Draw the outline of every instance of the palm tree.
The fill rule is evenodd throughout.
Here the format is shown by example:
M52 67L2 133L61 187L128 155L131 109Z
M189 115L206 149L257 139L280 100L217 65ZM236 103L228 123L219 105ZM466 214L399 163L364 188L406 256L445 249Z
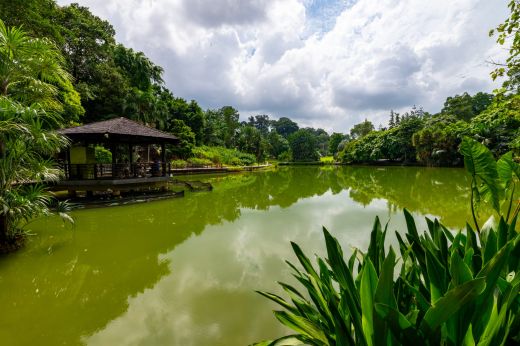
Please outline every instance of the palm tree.
M7 28L0 19L0 243L4 243L15 236L24 223L37 216L49 214L51 197L46 193L42 182L58 179L59 172L50 158L68 143L65 138L47 130L60 124L61 119L54 111L58 105L56 84L69 81L70 76L63 67L63 58L55 46L48 41L30 38L21 28ZM61 215L67 217L66 213Z
M0 19L0 96L9 97L27 105L39 103L46 109L59 109L60 104L57 98L58 90L57 86L70 80L70 75L64 68L64 59L57 47L50 40L31 38L20 28L12 27L8 29Z

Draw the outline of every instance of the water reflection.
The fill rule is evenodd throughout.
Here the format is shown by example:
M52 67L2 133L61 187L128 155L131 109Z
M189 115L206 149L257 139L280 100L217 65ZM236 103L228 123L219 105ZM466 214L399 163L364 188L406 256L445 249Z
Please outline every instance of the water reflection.
M77 228L74 232L66 231L56 219L38 223L35 227L36 235L24 252L0 259L0 305L4 309L0 319L0 337L6 344L21 345L38 344L139 345L239 345L283 334L271 314L269 302L253 293L255 289L277 291L275 280L291 280L283 259L293 259L288 242L296 239L308 253L324 253L321 226L329 228L343 244L366 247L369 231L376 214L384 221L390 219L390 229L403 228L404 222L400 211L405 205L420 219L424 215L441 216L444 223L453 228L461 227L467 215L467 179L461 170L401 168L284 168L274 172L213 177L214 192L189 194L186 198L104 209L76 211Z

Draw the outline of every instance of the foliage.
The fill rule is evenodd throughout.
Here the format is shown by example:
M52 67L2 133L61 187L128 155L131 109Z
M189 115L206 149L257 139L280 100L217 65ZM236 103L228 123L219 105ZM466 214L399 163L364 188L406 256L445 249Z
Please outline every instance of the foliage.
M375 129L373 124L369 121L366 118L362 123L356 124L350 131L350 136L355 139L364 137L365 136L369 133Z
M0 95L0 242L6 242L15 237L27 222L36 217L50 214L51 196L45 192L45 187L40 183L58 180L60 172L49 157L55 154L68 143L65 138L55 133L44 130L60 121L55 115L35 106L27 107ZM69 218L66 214L62 216Z
M237 147L240 151L251 154L255 155L256 159L256 162L261 162L265 159L267 150L267 142L264 138L261 131L255 127L247 125L240 128L237 140Z
M325 156L320 158L320 162L322 162L326 164L333 164L334 162L334 157L332 156Z
M315 137L306 129L300 129L293 133L288 138L292 154L293 160L296 161L317 161L319 158L317 150L317 145Z
M56 111L62 110L58 92L60 85L70 85L69 75L62 66L63 58L55 46L48 41L29 37L24 31L18 28L8 28L0 20L0 242L4 244L13 240L28 221L38 216L50 214L51 197L46 192L42 182L57 180L60 172L50 158L67 144L66 138L48 130L61 126L63 120ZM72 220L66 213L67 205L59 202L59 212L64 219Z
M254 127L259 130L262 135L264 137L268 135L270 131L271 126L271 122L268 115L263 114L261 115L251 116L248 118L248 122L247 124Z
M510 143L514 141L518 136L518 132L520 128L520 95L510 95L508 96L498 96L486 110L473 119L470 125L471 134L475 135L478 139L486 143L486 146L491 149L496 157L510 150Z
M26 105L38 103L48 110L62 112L64 103L69 106L68 110L74 110L76 120L82 113L81 107L78 103L78 96L70 82L70 76L64 67L64 59L60 52L51 41L44 39L35 39L30 37L22 29L15 27L7 28L0 19L0 95L14 99ZM59 94L62 103L58 98Z
M330 137L328 146L330 155L335 156L338 151L338 147L341 142L346 139L346 135L339 133L333 132Z
M188 164L188 162L184 160L172 160L170 163L172 168L186 168Z
M494 80L500 77L506 76L509 78L504 81L503 86L504 89L518 93L520 90L520 0L510 0L508 6L510 10L510 16L501 24L497 28L490 31L489 35L492 36L497 33L497 43L500 45L511 44L508 50L510 54L504 65L500 65L490 74Z
M192 131L190 127L185 124L182 120L175 119L170 123L169 131L175 135L180 141L178 145L173 146L170 150L176 157L184 159L191 156L193 148L195 147L195 135Z
M506 223L509 219L514 197L514 192L517 179L520 179L520 165L514 161L511 152L506 153L496 162L491 151L482 144L466 136L461 143L460 150L464 157L465 167L472 177L471 186L471 205L473 217L476 229L480 233L480 229L475 214L475 207L484 201L488 202L496 212L500 214L501 210L501 206L504 202L508 204L507 210ZM512 217L516 217L517 209Z
M292 152L291 150L288 150L283 152L278 156L278 160L285 162L288 162L293 161L293 157Z
M439 115L426 120L423 128L413 134L413 145L416 150L416 158L418 162L430 166L457 166L462 164L462 156L458 153L458 149L463 137L470 134L469 124L464 121L458 120L454 117L450 115Z
M295 277L307 292L303 294L291 285L280 283L290 300L268 292L258 292L283 307L284 311L275 311L275 318L297 333L276 340L262 342L257 345L300 345L399 345L403 344L486 345L519 343L520 333L520 251L520 235L516 230L518 208L510 215L515 186L520 176L520 165L513 161L511 152L496 162L488 149L478 142L465 137L460 145L467 171L471 174L472 210L475 199L488 198L500 216L500 190L511 191L506 217L501 216L497 227L481 230L475 217L476 233L468 224L465 232L453 233L436 220L426 219L428 231L420 235L412 215L404 209L407 231L404 236L396 232L401 257L398 276L394 275L397 258L392 246L388 248L385 243L387 233L377 217L370 236L370 242L366 253L356 248L346 263L339 243L327 230L323 228L328 258L317 257L316 268L296 243L291 244L303 270L288 262Z
M297 123L286 117L281 117L280 119L272 121L272 126L276 131L278 133L285 138L288 138L290 135L299 130L299 127Z
M466 92L461 95L457 95L447 98L441 111L442 114L449 114L460 120L469 121L475 116L479 114L487 108L491 103L493 99L493 95L481 92L477 93L473 97Z
M201 146L193 149L193 155L198 158L210 160L214 165L218 165L243 166L251 165L255 163L256 159L254 155L249 154L241 152L235 149L228 149L223 147L209 146Z
M269 134L267 138L268 143L269 153L272 157L281 159L280 158L283 153L288 151L290 149L288 140L281 135L276 132L276 130L272 130Z
M112 153L107 149L102 146L96 146L95 149L95 155L96 163L102 163L107 164L112 163Z
M214 163L210 160L202 158L192 157L187 160L188 164L192 167L203 167L212 166L213 164Z

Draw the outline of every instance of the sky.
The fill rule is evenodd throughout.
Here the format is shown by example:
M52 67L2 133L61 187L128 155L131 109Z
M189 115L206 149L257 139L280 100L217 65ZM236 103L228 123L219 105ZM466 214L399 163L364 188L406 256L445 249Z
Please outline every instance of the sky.
M302 126L320 127L330 132L347 132L355 124L367 119L377 125L387 125L390 109L404 113L414 105L432 113L440 111L446 97L465 92L472 94L481 91L490 92L500 85L492 81L488 73L494 68L488 61L504 61L506 54L504 48L497 45L487 34L508 16L507 0L214 0L57 0L60 5L78 2L115 26L117 40L126 46L145 53L152 61L163 67L165 84L176 96L195 100L204 108L218 108L229 105L239 110L243 121L250 115L267 114L272 118L289 117Z

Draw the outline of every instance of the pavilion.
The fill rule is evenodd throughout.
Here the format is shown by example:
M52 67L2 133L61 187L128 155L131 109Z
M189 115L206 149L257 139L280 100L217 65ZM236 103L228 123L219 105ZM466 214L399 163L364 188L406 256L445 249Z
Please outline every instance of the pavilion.
M117 194L121 191L132 190L138 190L144 188L163 188L167 185L169 178L169 165L165 160L166 144L178 145L179 139L173 135L141 124L123 117L112 119L59 130L57 132L68 137L71 143L61 157L65 178L57 183L56 188L68 189L70 195L75 195L76 191L86 191L89 196L95 191L105 191L109 189ZM95 145L101 145L111 152L111 163L102 163L96 162L95 151ZM154 150L150 156L150 145L160 147L160 154L156 154ZM139 155L139 148L142 153L146 151L146 155Z

